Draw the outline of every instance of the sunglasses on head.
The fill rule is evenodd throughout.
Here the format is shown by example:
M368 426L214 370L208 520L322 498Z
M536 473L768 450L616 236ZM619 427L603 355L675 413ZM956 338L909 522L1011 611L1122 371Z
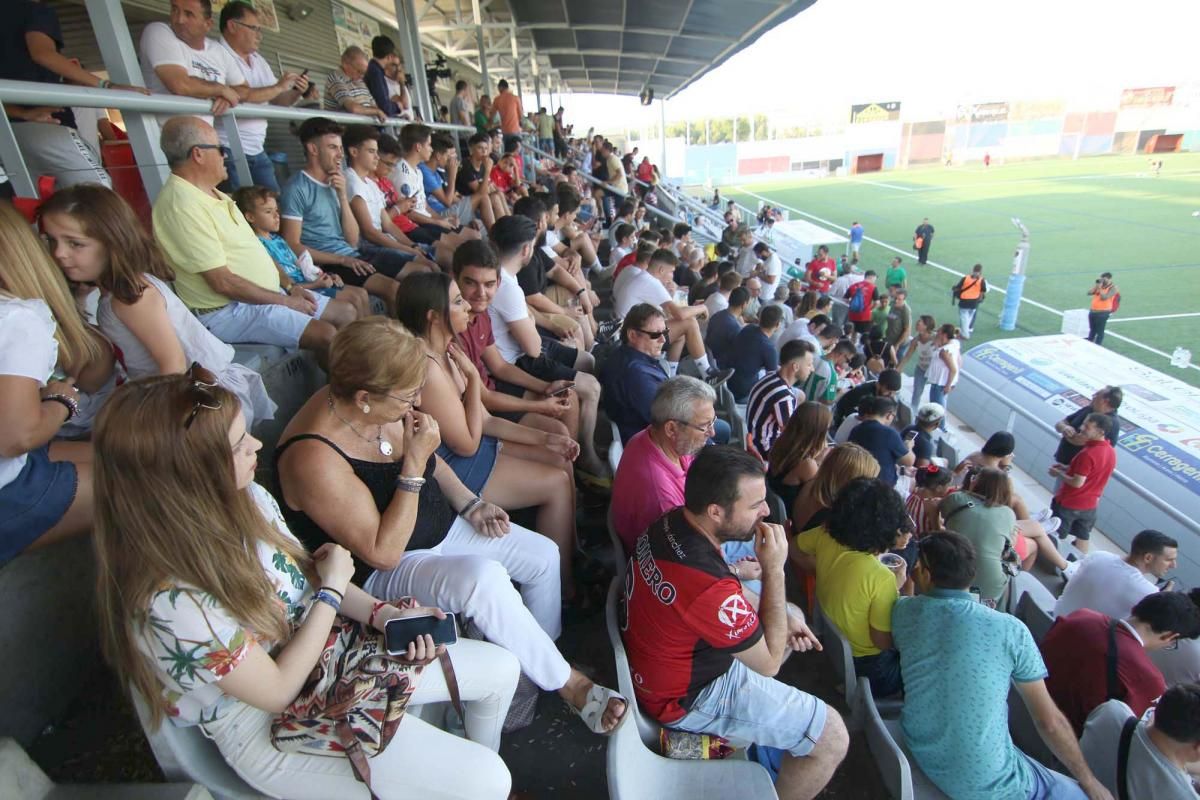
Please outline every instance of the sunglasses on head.
M194 361L185 374L189 381L188 391L192 402L191 410L184 424L185 431L190 428L201 409L217 410L222 407L221 402L215 398L211 390L216 387L218 383L215 374Z

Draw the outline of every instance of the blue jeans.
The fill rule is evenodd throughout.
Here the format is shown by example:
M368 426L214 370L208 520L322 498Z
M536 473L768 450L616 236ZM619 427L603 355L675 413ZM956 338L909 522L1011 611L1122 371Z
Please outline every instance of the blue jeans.
M878 698L890 697L903 691L898 650L885 650L875 655L853 657L857 677L867 677L871 683L872 696Z
M913 379L913 387L911 401L911 405L914 410L919 408L927 381L926 374L924 370L918 368L914 370Z
M250 170L253 185L265 187L278 194L281 190L277 182L273 163L266 152L263 151L255 155L245 157ZM225 158L225 164L230 184L234 189L240 188L241 184L238 178L231 152L228 148L222 148L222 152Z
M947 410L948 415L947 400L943 385L939 383L929 383L929 399L931 403L937 403ZM945 416L939 427L942 431L946 430L945 423Z
M1058 772L1051 770L1022 753L1034 776L1034 786L1027 800L1085 800L1086 796L1075 780Z
M731 437L731 428L728 422L723 419L717 418L714 423L714 434L712 438L712 442L718 445L723 445L728 444Z
M753 541L728 541L722 544L722 552L726 563L732 565L745 558L757 559ZM743 586L761 597L762 591L762 580L742 580Z
M742 747L751 743L782 749L797 757L804 757L812 752L823 730L828 709L823 701L784 683L758 674L735 659L728 671L703 689L685 716L667 727L699 734L716 734Z

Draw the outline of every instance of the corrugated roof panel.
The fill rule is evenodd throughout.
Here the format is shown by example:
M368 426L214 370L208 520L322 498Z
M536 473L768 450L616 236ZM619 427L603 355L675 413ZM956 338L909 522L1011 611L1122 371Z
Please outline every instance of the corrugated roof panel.
M532 32L535 46L539 49L566 48L577 48L574 31L561 29L536 29Z
M632 28L639 27L660 29L678 30L684 19L687 9L687 3L682 3L677 0L637 0L633 2L627 2L625 25Z
M507 0L514 16L522 24L567 23L563 2L547 2L547 0ZM471 7L467 3L469 12Z
M660 35L625 32L623 36L623 50L630 52L665 54L671 42L671 37Z
M568 20L573 26L603 24L620 25L624 23L624 2L617 0L564 0L568 14ZM553 3L557 0L548 0Z
M579 49L585 53L591 50L620 50L622 46L622 36L621 32L610 31L576 30L575 36Z

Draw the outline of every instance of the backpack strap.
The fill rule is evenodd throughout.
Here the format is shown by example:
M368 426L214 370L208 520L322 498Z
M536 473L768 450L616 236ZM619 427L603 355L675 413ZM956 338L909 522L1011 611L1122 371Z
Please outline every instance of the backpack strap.
M943 516L943 525L948 527L949 521L952 518L962 511L974 507L975 503L971 500L966 503L953 510L948 516Z
M1119 682L1118 667L1119 653L1116 638L1116 630L1120 622L1116 619L1110 619L1108 629L1108 644L1106 654L1107 700L1124 699L1125 694Z
M1129 800L1128 775L1128 764L1132 738L1140 719L1135 715L1130 715L1124 723L1120 737L1117 762L1117 786L1118 800Z

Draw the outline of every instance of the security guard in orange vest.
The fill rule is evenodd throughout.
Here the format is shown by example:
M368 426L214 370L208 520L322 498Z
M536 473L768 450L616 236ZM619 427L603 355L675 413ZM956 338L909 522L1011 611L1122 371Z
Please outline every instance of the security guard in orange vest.
M1103 341L1107 322L1112 313L1116 311L1120 296L1118 289L1112 280L1112 273L1104 272L1096 281L1093 287L1088 290L1088 294L1092 298L1088 317L1089 329L1088 340L1100 345Z
M953 292L954 299L958 302L959 310L961 338L965 340L970 339L975 321L978 307L985 297L988 287L982 274L983 268L981 264L975 264L970 275L963 277L955 286Z

